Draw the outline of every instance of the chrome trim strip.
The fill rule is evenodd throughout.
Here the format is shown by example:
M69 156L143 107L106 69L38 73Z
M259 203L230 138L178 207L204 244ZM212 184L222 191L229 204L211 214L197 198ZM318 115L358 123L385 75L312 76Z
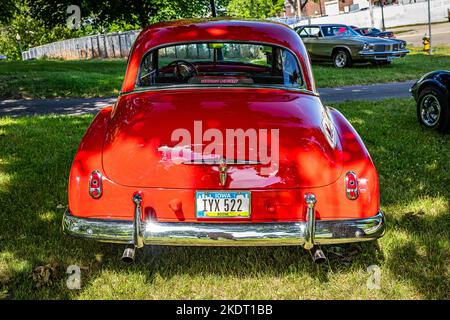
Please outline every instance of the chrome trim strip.
M374 52L369 52L361 51L358 53L362 56L370 56L387 55L397 55L408 54L409 52L409 50L399 50L397 51L392 51Z
M175 222L160 222L150 221L142 223L142 236L144 245L172 245L195 246L268 246L291 245L305 245L307 222L302 221L285 223L281 222L267 223L197 223ZM384 215L380 210L377 215L369 218L340 220L315 220L314 243L319 245L334 244L374 240L384 235L385 223ZM74 216L68 210L64 213L63 222L63 231L69 235L107 242L133 244L133 221L79 218Z
M189 165L216 165L220 164L224 162L227 165L258 165L262 164L262 162L253 160L229 160L221 158L216 158L218 159L203 159L193 160L183 161L182 164Z
M133 94L145 92L155 91L172 90L190 90L195 89L199 90L211 88L214 89L256 89L264 89L281 90L289 92L300 93L306 94L312 96L318 97L320 96L318 92L316 92L301 88L286 87L265 85L258 85L246 86L242 85L236 86L228 86L206 85L207 84L200 86L185 86L179 85L163 87L144 87L136 89L130 91L120 92L119 96L123 96Z

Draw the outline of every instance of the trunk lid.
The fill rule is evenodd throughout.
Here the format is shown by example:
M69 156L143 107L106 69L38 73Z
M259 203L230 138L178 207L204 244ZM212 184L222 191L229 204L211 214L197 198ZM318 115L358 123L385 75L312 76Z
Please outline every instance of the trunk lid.
M189 89L152 91L127 95L120 97L116 111L112 118L105 138L103 152L103 169L108 178L122 185L140 187L209 189L223 189L294 188L323 186L334 182L342 173L342 150L339 142L332 148L321 128L323 121L323 109L319 98L308 94L270 89ZM238 153L236 140L227 139L227 129L241 129L249 134L256 132L257 144L251 144L247 138L245 152ZM221 153L219 146L227 145L234 151L234 156L228 156L225 147ZM190 133L191 141L183 140L184 146L180 148L181 136ZM279 159L275 157L277 135L278 139ZM223 141L217 140L215 134L223 134ZM223 167L226 167L225 181L223 181ZM213 151L211 146L217 146ZM269 155L264 159L263 154Z

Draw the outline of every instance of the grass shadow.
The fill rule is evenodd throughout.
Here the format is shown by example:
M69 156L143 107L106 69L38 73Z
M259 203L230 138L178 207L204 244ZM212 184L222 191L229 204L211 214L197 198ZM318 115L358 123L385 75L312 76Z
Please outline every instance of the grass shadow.
M379 243L364 243L358 246L330 247L324 248L330 262L320 266L312 264L309 254L299 247L247 248L148 247L140 252L141 259L134 265L125 265L118 261L124 247L69 238L61 234L61 218L67 202L67 182L70 166L78 144L93 116L0 118L0 295L12 298L134 298L138 297L151 298L213 298L220 293L223 298L256 298L353 297L359 293L374 298L396 298L400 289L400 297L448 298L449 199L448 176L450 145L448 139L428 131L422 131L416 122L411 100L391 100L383 103L358 102L336 105L353 123L369 148L380 174L382 205L388 216L389 231ZM364 284L367 277L367 267L373 263L384 269L386 290L370 294L363 289L355 290L355 283ZM53 283L37 289L32 276L36 266L56 265L58 270L52 277ZM83 290L68 290L66 286L66 269L70 264L82 267ZM420 210L425 212L424 216L415 217Z

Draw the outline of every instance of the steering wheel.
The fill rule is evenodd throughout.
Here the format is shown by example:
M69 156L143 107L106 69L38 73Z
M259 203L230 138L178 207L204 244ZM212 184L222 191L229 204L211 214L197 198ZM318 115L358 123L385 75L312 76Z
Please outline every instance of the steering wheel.
M181 60L175 60L171 62L166 66L168 67L174 65L174 74L177 79L182 80L189 78L193 76L198 75L198 71L195 65L187 60L183 60L179 59Z

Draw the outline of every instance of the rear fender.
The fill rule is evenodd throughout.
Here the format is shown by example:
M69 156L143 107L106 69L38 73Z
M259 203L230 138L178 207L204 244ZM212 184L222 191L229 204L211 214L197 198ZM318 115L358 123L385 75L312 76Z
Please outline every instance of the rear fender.
M69 178L68 193L69 208L75 213L79 212L80 206L89 207L91 203L93 204L97 201L88 195L88 186L90 174L95 170L99 170L103 175L102 164L102 152L104 139L110 118L113 106L109 106L102 109L95 117L81 141L72 164Z
M443 93L446 95L449 95L449 91L446 87L445 85L444 85L440 82L434 79L427 79L425 80L419 84L418 92L418 96L420 95L420 91L429 86L437 88Z
M337 110L333 108L329 108L331 117L336 127L342 147L343 153L343 169L343 180L347 172L352 171L356 173L358 177L360 188L360 196L356 201L366 202L363 205L365 212L371 212L374 216L379 209L379 181L377 172L371 157L362 140L356 131L347 119Z

